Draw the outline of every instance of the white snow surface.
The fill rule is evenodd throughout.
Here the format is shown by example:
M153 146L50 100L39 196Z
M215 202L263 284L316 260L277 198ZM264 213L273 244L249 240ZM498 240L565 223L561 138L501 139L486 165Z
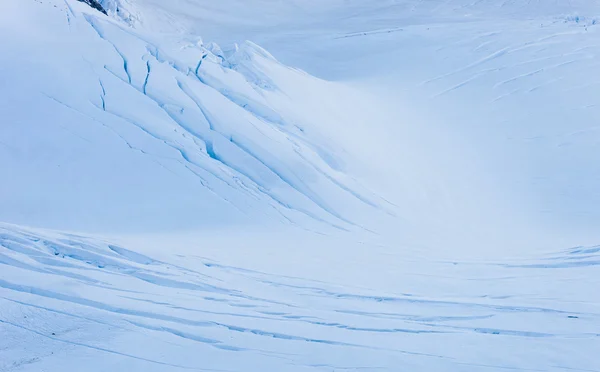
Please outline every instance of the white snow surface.
M349 371L600 371L600 108L600 2L590 0L170 0L101 0L108 17L76 0L5 0L0 21L0 371Z

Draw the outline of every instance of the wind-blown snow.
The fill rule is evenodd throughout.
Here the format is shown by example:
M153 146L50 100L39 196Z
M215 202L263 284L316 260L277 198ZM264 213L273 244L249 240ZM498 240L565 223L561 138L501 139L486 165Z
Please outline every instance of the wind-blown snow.
M560 371L598 371L600 342L599 282L600 204L598 41L600 5L592 1L396 0L234 0L208 1L101 0L107 16L76 0L7 0L0 21L0 371L126 370L289 371L399 370L450 371L511 370Z

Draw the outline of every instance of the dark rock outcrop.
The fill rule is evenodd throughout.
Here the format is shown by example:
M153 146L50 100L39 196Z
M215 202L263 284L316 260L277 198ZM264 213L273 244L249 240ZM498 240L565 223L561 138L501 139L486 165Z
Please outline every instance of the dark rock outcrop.
M106 15L107 15L107 13L105 9L103 7L98 0L79 0L79 1L84 3L101 12Z

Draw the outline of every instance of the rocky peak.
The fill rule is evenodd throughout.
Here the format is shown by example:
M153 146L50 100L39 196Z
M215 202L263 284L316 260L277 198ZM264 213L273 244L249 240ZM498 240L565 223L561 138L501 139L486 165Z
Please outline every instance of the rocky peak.
M107 15L107 13L105 9L103 7L98 0L79 0L79 1L84 3L101 12L106 15Z

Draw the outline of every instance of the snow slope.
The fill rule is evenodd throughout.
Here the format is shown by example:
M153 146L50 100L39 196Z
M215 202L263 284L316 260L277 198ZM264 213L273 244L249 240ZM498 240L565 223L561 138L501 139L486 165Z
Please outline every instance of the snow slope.
M521 370L550 371L600 371L600 306L599 286L600 198L598 54L600 4L594 1L394 0L230 0L212 1L102 0L108 17L75 0L7 0L0 15L0 286L0 371L127 370L289 371L400 370L450 371Z
M24 35L4 42L4 85L14 87L3 91L3 116L7 122L20 124L2 126L2 166L13 175L2 184L2 220L61 228L112 232L121 228L141 230L184 228L265 220L279 220L285 223L309 219L344 229L353 224L346 211L364 207L387 210L386 203L362 188L344 172L335 143L322 138L315 125L298 111L310 110L311 100L298 97L314 90L336 92L336 87L280 64L266 51L249 42L228 53L196 36L179 37L141 33L124 22L106 17L82 3L12 1L9 13L23 15L3 20L3 34ZM319 114L320 121L337 114L338 107Z
M296 231L265 236L240 233L234 237L209 234L162 239L154 237L135 248L71 234L60 234L3 225L0 231L2 274L0 281L0 369L11 371L107 370L306 371L380 370L477 371L516 369L541 371L598 370L597 350L600 346L598 303L596 297L600 248L594 247L558 251L543 257L481 262L437 260L406 248L371 247L367 250L352 239L311 238Z
M597 244L600 228L600 167L598 163L600 100L597 75L599 47L598 41L600 5L597 1L451 1L347 1L341 6L333 0L306 17L297 17L281 23L281 31L273 33L268 18L264 27L227 25L236 31L218 40L224 43L250 37L286 63L292 63L317 76L350 84L368 94L369 126L353 141L357 153L367 143L370 170L362 178L372 183L379 193L402 208L399 214L410 220L422 219L417 225L436 226L458 232L459 239L476 231L486 231L470 243L475 244L483 239L504 239L507 231L516 238L509 246L550 237L545 244Z

